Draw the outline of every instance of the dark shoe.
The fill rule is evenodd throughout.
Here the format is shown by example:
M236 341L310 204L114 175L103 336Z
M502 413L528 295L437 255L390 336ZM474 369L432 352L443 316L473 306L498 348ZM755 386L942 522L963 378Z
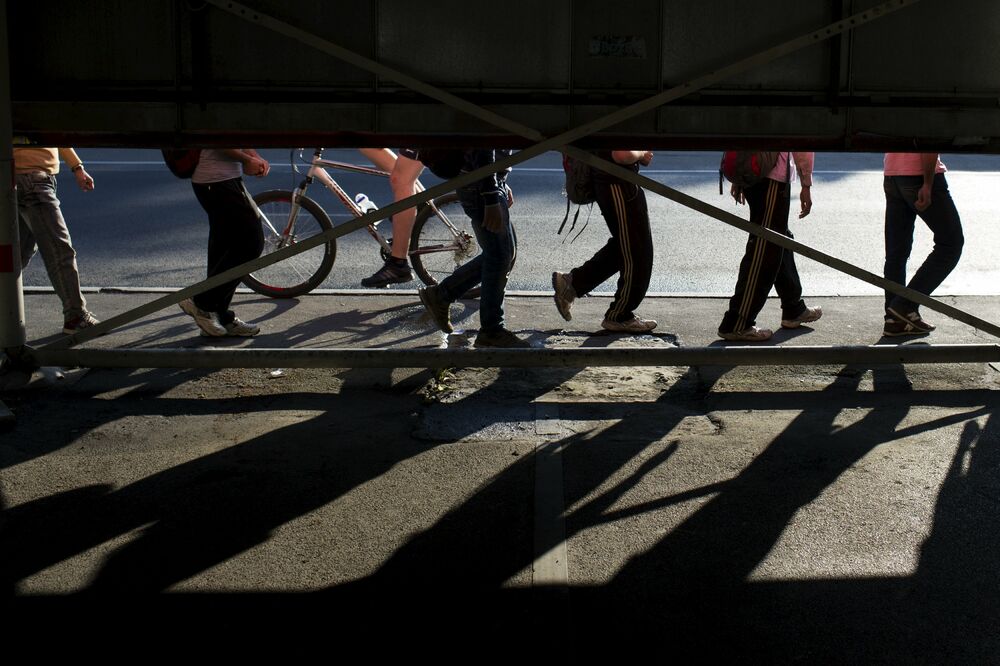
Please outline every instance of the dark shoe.
M928 333L935 330L935 326L923 320L917 311L906 312L890 307L887 312L899 322L912 328L915 332L924 333ZM904 335L913 333L903 333Z
M91 327L101 322L90 312L85 312L64 322L63 334L72 335L84 329Z
M930 331L918 329L910 323L905 323L891 319L886 319L884 323L883 336L889 337L927 335Z
M441 331L445 333L452 333L454 330L450 317L450 303L444 300L440 294L440 287L435 285L424 288L418 289L418 294L422 303Z
M569 321L572 319L571 308L573 302L577 296L576 292L572 285L572 278L570 273L552 272L552 283L554 292L553 296L555 304L559 313L565 321Z
M361 285L370 288L382 288L394 283L404 283L414 280L409 265L404 261L398 262L391 260L385 263L382 268L371 276L361 280Z
M797 328L803 324L814 322L820 319L823 313L821 307L817 306L813 307L807 307L799 316L792 319L782 319L781 324L782 328L791 329Z
M512 332L504 328L500 328L492 331L482 330L478 333L474 345L477 348L531 348L531 343L518 337Z

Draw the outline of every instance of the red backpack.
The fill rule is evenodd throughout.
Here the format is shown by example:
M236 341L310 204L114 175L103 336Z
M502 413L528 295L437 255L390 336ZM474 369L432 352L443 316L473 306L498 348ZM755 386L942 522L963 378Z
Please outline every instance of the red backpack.
M165 163L172 173L179 178L186 179L191 178L199 162L201 149L161 149Z
M757 184L767 177L776 164L779 156L779 152L743 151L725 151L723 155L720 166L720 194L723 194L723 178L740 188L744 189Z

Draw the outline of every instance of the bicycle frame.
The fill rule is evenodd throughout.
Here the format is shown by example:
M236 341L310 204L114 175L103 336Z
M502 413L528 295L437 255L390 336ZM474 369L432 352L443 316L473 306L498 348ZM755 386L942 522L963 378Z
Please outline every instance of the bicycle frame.
M299 184L292 189L273 190L260 193L253 198L261 204L260 218L265 238L265 252L271 252L295 245L300 240L333 228L334 224L328 212L307 193L314 182L320 182L356 219L366 213L339 184L330 170L335 170L389 179L393 163L391 151L380 149L365 154L376 166L362 166L323 158L323 148L316 148L310 160L305 158L303 149L294 150L292 163L295 174L303 175L303 171L295 166L298 160L309 166ZM450 194L416 207L414 226L406 248L413 270L425 284L431 285L476 255L478 247L474 229L462 210L457 194ZM254 291L271 297L284 298L305 294L320 284L331 271L336 255L336 242L332 240L306 263L294 262L281 269L248 275L243 281ZM379 232L380 220L366 225L369 235L376 240L383 261L390 261L394 239ZM425 188L416 180L415 189L421 191Z
M305 195L309 186L316 180L326 187L355 217L360 217L365 213L326 170L331 169L389 178L390 173L380 169L336 161L322 158L323 149L317 148L314 152L310 167L304 179L294 191L291 214L288 227L292 227L298 211L298 198ZM391 243L376 229L380 221L366 226L367 231L380 246L384 255L391 254ZM431 199L426 203L457 236L458 230ZM425 189L418 180L415 187L418 192ZM283 236L288 236L292 229L286 228Z

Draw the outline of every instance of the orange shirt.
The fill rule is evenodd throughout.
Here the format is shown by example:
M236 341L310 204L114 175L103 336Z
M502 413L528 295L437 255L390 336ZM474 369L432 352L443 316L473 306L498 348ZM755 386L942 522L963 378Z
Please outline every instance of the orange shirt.
M59 171L59 159L61 158L71 169L83 163L72 148L56 148L20 147L15 145L13 149L15 173L24 173L42 171L55 176Z

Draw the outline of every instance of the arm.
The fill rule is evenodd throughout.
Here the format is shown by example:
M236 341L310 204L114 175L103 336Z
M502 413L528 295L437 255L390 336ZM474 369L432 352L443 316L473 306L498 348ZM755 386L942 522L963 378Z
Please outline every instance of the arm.
M94 180L85 169L81 160L73 148L59 148L58 151L61 158L69 167L73 173L79 188L83 191L90 191L94 190Z
M932 204L932 188L938 161L938 154L923 153L921 156L921 169L923 182L918 192L917 198L914 205L919 212L925 210Z
M244 174L259 177L265 177L269 171L269 163L258 155L257 150L243 148L241 149L225 149L221 151L233 160L242 164Z
M628 150L626 151L612 151L612 158L616 163L624 165L631 165L637 163L646 166L651 163L653 156L652 151Z
M491 176L494 187L482 189L480 195L483 201L484 209L483 228L492 233L502 233L504 229L504 221L500 203L501 194L507 200L506 192L502 186L499 174L495 173ZM475 150L467 155L467 168L474 169L489 165L496 161L496 150Z
M812 180L814 161L814 152L793 152L792 155L801 184L800 195L800 209L799 218L805 218L811 211L812 204L811 193Z

